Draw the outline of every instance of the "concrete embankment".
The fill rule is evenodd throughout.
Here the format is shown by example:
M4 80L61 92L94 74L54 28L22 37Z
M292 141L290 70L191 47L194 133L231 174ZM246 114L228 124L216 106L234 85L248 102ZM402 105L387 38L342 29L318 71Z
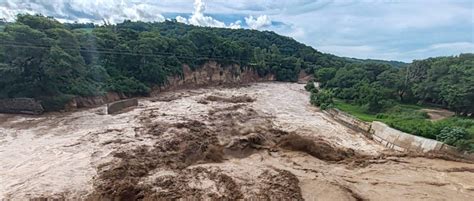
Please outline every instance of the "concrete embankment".
M461 155L466 158L474 158L474 155L469 155L457 152L456 148L438 141L406 133L393 128L381 122L375 121L371 123L362 121L351 115L336 109L330 109L323 112L329 115L334 119L354 129L361 131L369 138L385 146L385 147L399 151L426 152L440 152Z
M0 99L0 113L9 113L30 114L41 114L45 111L44 110L40 102L35 100L36 99L28 98L12 98L10 99Z
M131 107L138 106L138 99L134 98L135 99L131 99L123 100L107 104L107 113L110 114L115 114L123 110Z
M390 127L382 122L375 121L372 122L370 131L372 136L373 140L380 143L389 148L401 151L413 151L418 152L439 151L443 150L443 146L450 146L438 141L417 136L406 133Z

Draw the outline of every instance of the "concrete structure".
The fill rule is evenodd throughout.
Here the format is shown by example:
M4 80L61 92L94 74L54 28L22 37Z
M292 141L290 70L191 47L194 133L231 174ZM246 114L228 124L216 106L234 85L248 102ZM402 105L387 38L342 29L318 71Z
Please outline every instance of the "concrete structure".
M368 137L371 138L370 133L371 124L367 122L365 122L354 117L353 116L334 108L330 108L332 109L324 110L323 112L329 115L334 119L343 124L354 129L361 131Z
M371 123L371 128L370 132L372 135L373 140L378 142L382 144L387 147L397 150L402 151L426 152L433 151L442 151L444 146L450 146L435 140L429 139L422 137L409 134L395 129L390 127L382 122L375 121Z
M123 100L107 104L107 113L110 114L114 114L119 112L123 110L124 109L135 106L138 106L138 99L134 98L135 99L131 99Z
M382 122L375 121L371 123L362 121L351 115L337 109L327 109L329 110L322 111L339 122L344 124L349 127L360 131L369 138L391 149L399 151L428 152L433 151L459 155L464 158L470 159L474 159L474 154L467 154L458 152L456 148L438 141L406 133L390 127Z
M44 112L44 108L42 106L40 102L32 98L12 98L10 99L0 99L0 113L6 113L27 114L41 114Z

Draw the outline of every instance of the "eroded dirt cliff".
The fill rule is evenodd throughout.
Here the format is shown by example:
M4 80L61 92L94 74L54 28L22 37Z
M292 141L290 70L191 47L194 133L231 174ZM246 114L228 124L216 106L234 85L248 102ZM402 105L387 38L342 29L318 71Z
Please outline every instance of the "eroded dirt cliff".
M116 199L130 200L139 199L237 199L347 200L472 200L474 196L474 164L431 158L418 157L392 152L366 138L361 134L345 127L309 105L308 95L301 84L279 83L259 83L244 87L192 89L161 93L160 96L140 100L139 106L133 110L115 115L101 115L101 108L68 113L50 114L41 117L1 115L0 132L0 198L14 199L39 198L89 199L93 200Z
M183 65L183 74L175 76L169 77L164 85L154 87L149 96L155 96L165 91L171 91L179 89L193 89L212 86L237 86L239 85L265 81L274 81L275 77L271 74L260 76L253 68L240 66L236 64L230 65L222 65L214 61L210 61L193 70L187 65ZM84 97L75 97L65 105L65 111L71 111L80 108L88 108L93 107L127 98L127 96L121 93L109 92L102 96Z
M187 88L196 88L212 86L219 86L224 85L229 86L233 86L241 84L246 84L263 81L274 81L275 77L271 74L260 76L253 68L242 66L236 64L228 65L222 65L214 61L210 61L194 70L193 70L187 65L183 65L183 72L182 76L177 76L169 77L165 85L160 87L155 87L151 95L157 95L161 92Z

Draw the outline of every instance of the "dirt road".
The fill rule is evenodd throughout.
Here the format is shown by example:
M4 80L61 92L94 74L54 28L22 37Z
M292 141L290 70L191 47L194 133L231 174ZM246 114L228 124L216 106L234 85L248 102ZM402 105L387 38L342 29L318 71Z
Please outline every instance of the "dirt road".
M102 107L64 114L49 114L41 117L0 115L0 198L13 199L36 198L99 199L114 198L131 199L176 198L223 199L279 198L303 200L474 200L474 165L446 160L399 156L338 123L308 104L308 95L300 84L280 83L259 83L247 87L198 89L164 93L159 97L140 100L139 106L130 111L115 115L102 115Z

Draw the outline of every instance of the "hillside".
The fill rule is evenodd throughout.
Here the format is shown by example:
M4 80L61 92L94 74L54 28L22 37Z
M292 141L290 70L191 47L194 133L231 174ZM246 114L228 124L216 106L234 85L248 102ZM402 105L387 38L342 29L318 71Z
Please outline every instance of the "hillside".
M321 90L313 90L311 97L312 103L324 109L333 106L351 113L364 120L373 121L373 120L382 121L393 127L409 133L441 141L465 150L474 151L474 123L472 119L474 111L474 54L463 54L456 56L430 58L422 60L417 60L403 68L394 68L382 63L357 63L349 64L341 68L321 68L316 70L315 77L320 82ZM433 107L448 109L458 116L435 122L430 121L426 109Z
M53 19L41 16L19 15L16 22L8 24L0 35L1 42L0 55L1 74L0 81L0 98L23 97L32 97L43 101L49 111L58 109L73 96L96 96L111 91L131 96L149 94L151 87L165 85L169 76L182 76L184 64L194 70L207 62L214 61L223 66L235 64L255 70L261 77L272 73L278 81L296 81L301 70L311 73L318 67L343 66L347 61L342 58L320 52L295 40L266 31L262 32L253 30L212 28L191 26L171 21L156 23L132 22L128 21L115 25L96 26L88 25L61 24Z
M391 60L389 61L385 60L369 59L362 59L352 58L348 58L344 57L349 61L355 62L368 63L380 63L389 65L394 67L399 68L407 67L409 64L409 63L398 61Z

